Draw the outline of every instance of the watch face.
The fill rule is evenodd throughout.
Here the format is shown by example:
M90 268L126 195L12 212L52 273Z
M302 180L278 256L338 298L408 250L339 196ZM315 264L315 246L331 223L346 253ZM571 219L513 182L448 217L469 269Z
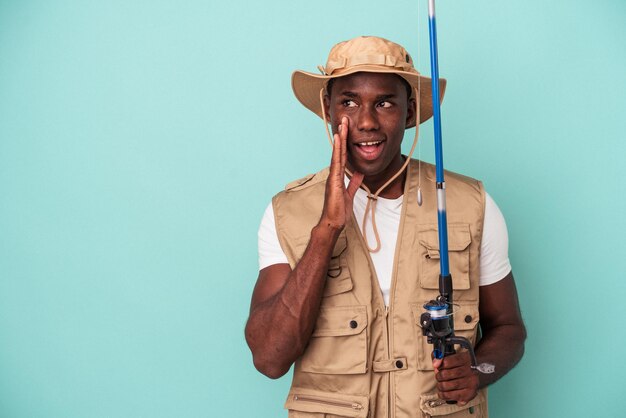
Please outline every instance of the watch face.
M475 368L480 372L484 374L490 374L495 372L495 365L487 363L482 363L475 367Z

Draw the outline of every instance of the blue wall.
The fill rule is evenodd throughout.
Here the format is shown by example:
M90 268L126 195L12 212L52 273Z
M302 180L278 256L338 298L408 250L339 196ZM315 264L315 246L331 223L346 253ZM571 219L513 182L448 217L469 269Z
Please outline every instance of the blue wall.
M426 2L405 1L342 0L249 2L183 1L25 1L0 1L0 417L280 417L290 378L271 381L255 372L242 333L257 272L256 232L264 207L283 184L327 165L331 154L320 121L297 103L289 87L293 69L315 70L335 42L363 34L381 35L404 44L417 57L420 71L428 71ZM447 168L482 179L506 216L510 234L510 252L529 335L524 361L490 391L494 417L623 416L626 335L620 328L626 291L621 257L626 253L625 143L626 121L626 3L622 0L566 0L464 1L441 0L437 3L441 74L450 81L442 113ZM422 157L432 161L432 128L427 122L422 133Z

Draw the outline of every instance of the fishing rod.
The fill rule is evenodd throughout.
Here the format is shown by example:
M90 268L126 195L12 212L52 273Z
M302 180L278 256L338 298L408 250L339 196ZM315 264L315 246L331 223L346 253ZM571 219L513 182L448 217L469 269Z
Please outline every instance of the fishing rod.
M470 355L472 368L482 373L493 373L494 369L493 365L483 363L478 366L472 344L466 338L455 336L454 332L453 307L453 292L452 277L449 270L449 261L446 204L441 125L437 39L435 8L435 0L428 0L431 76L431 82L435 149L438 234L440 259L439 296L424 305L425 311L420 318L423 333L427 338L428 343L433 344L433 354L435 358L442 359L448 355L455 354L454 344L457 344L467 349Z

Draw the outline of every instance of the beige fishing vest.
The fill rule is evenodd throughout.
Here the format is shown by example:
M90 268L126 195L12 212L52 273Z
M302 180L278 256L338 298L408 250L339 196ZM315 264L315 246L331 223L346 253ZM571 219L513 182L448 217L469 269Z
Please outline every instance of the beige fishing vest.
M318 319L305 353L295 364L292 386L285 405L291 418L350 417L392 418L441 416L452 417L487 417L486 390L481 390L476 398L463 407L447 404L437 398L431 358L432 347L422 334L419 322L424 303L438 296L439 259L434 165L421 163L423 206L417 205L418 163L414 160L409 164L396 248L389 306L385 307L377 277L357 223L353 217L340 236L333 251ZM482 234L484 209L484 191L480 181L446 172L446 187L450 269L453 279L455 310L454 319L456 333L475 343L479 318L479 253ZM320 172L290 184L272 200L278 237L292 269L302 256L309 241L311 229L319 222L322 211L328 168Z

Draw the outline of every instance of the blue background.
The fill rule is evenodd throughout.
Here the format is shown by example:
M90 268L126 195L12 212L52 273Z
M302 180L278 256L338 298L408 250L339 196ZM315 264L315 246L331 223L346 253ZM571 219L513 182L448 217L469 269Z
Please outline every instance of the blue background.
M242 334L257 273L256 232L264 208L285 183L326 166L331 154L320 120L298 104L289 87L293 69L315 71L335 42L364 34L380 35L404 44L417 58L419 69L428 75L426 1L325 0L304 2L132 1L0 1L0 417L286 417L282 409L290 378L272 381L255 372ZM623 416L625 335L623 331L625 228L624 168L626 117L626 3L622 0L564 0L464 1L437 1L441 75L450 81L442 110L446 168L482 179L508 219L510 252L529 335L523 362L490 390L493 417ZM423 158L432 162L432 125L426 122L421 133Z

